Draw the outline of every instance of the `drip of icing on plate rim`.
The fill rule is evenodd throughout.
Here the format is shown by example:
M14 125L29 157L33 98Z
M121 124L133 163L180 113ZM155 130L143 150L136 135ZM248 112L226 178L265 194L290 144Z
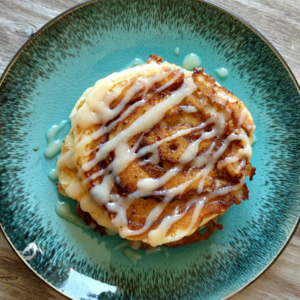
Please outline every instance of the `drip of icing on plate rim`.
M140 65L146 63L140 58L136 58L128 64L126 68L127 69Z
M45 150L44 151L44 156L49 159L54 158L61 150L62 140L57 138L58 133L64 129L64 127L70 122L67 120L63 120L57 125L53 125L47 130L46 135L47 145ZM54 167L48 172L48 178L52 181L54 182L58 180L57 160Z
M164 85L158 88L157 92L164 90L184 74L183 84L160 102L148 110L125 129L96 148L97 152L93 159L86 162L78 172L82 174L91 170L107 157L111 151L115 154L113 161L106 168L84 179L85 184L100 176L103 177L102 182L90 189L90 196L99 205L105 206L108 211L115 214L112 224L120 229L119 233L121 237L140 235L148 230L168 204L177 196L184 192L193 182L200 180L196 194L187 202L184 211L174 210L173 215L163 219L157 228L150 231L148 235L148 243L153 246L178 240L189 234L195 225L205 202L217 196L225 195L242 187L243 181L231 186L217 187L209 194L201 194L204 187L204 182L209 173L216 167L220 168L230 163L241 161L240 168L245 164L243 157L251 157L251 137L247 137L242 130L238 133L232 133L225 138L222 145L217 150L215 141L204 153L198 155L198 147L200 142L220 136L225 132L225 120L222 114L216 113L204 122L195 127L179 130L174 134L151 144L140 148L141 137L131 149L128 145L128 140L135 136L149 131L164 118L165 113L182 102L187 97L193 94L197 88L191 73L175 66L167 69L153 61L151 63L118 73L115 73L100 80L93 87L88 89L78 101L71 115L72 127L77 126L84 129L95 124L103 124L91 134L74 140L74 147L59 158L59 164L74 167L74 158L80 156L85 156L91 153L85 150L87 145L109 133L112 128L137 108L144 105L148 99L148 90L156 83L170 77ZM164 143L197 131L207 127L209 124L211 129L203 132L199 139L189 145L180 158L179 163L175 165L159 178L146 178L138 181L136 191L124 197L112 193L112 188L119 175L128 167L130 163L148 154L150 163L159 163L158 147ZM126 210L133 201L141 197L159 196L163 197L162 201L157 204L147 218L143 227L138 230L131 230L128 226ZM158 190L181 171L187 163L193 168L200 168L199 172L192 178L171 189ZM132 76L142 74L128 89L124 97L116 107L111 110L110 105L122 92L129 84L113 89L115 83L130 74ZM190 225L175 236L166 236L172 225L183 217L191 207L194 207ZM230 144L238 139L244 146L236 155L222 160L220 159ZM200 58L193 53L185 58L186 63L182 66L188 69L196 67L201 64ZM133 95L142 92L142 99L136 102L123 112L124 108ZM71 185L78 188L73 191L74 198L82 192L82 184L77 177ZM248 112L245 107L240 115L239 125L243 124ZM186 106L181 109L190 113L196 112L194 106ZM81 105L82 100L86 101Z
M195 53L191 53L187 55L186 55L182 63L182 67L188 70L192 71L193 69L201 66L201 61L200 57L196 54Z
M44 152L45 157L48 158L53 158L61 151L62 141L63 140L57 139L57 135L66 125L69 121L65 120L64 120L58 125L53 125L47 130L46 134L47 146Z
M224 79L228 77L228 73L229 73L227 68L223 67L219 68L218 68L215 70L217 74L220 78Z
M55 167L51 169L48 173L48 178L52 181L57 181L58 179L58 173L57 166L55 163Z
M59 216L67 221L80 227L87 228L89 227L86 225L85 225L84 221L79 218L78 217L75 213L73 213L69 204L69 203L62 201L57 201L56 203L55 210L58 216Z

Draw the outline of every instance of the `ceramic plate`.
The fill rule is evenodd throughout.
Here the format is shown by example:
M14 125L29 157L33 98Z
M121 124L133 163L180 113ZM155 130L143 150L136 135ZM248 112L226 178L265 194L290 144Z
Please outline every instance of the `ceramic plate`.
M89 2L68 11L45 26L22 48L3 75L0 88L1 156L1 192L0 221L4 232L10 242L29 267L53 287L71 298L78 299L215 299L228 297L244 287L260 275L282 251L297 224L300 211L299 192L299 129L300 109L299 89L289 69L269 43L250 27L233 15L206 2L183 0L105 0ZM47 144L45 134L49 127L67 119L72 108L85 89L102 77L123 69L136 58L146 60L149 54L158 54L168 61L181 65L184 56L192 52L198 54L206 72L216 77L219 82L243 100L253 115L257 126L252 163L257 169L254 180L248 183L250 200L232 208L219 220L225 229L217 232L207 241L172 249L163 249L156 253L139 250L135 252L117 236L100 237L78 219L75 213L75 202L58 195L56 185L48 179L48 173L56 165L56 158L46 159L43 154ZM218 77L215 69L225 66L230 74L225 80ZM69 129L67 124L57 137L63 139ZM179 46L179 54L173 51ZM60 208L60 215L55 211Z

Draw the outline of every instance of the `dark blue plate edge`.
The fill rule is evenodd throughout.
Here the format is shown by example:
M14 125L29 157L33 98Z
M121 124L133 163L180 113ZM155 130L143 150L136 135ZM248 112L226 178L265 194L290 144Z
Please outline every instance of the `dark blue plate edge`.
M57 21L63 18L74 11L90 4L101 0L89 0L83 2L68 9L64 11L49 21L44 25L32 36L25 42L23 46L19 49L5 69L0 79L0 89L6 76L15 62L26 47L30 45L40 34ZM282 63L288 72L300 94L300 86L294 75L292 71L285 60L268 39L264 35L245 20L236 14L225 8L219 5L206 0L194 0L204 3L222 11L228 14L240 22L247 27L263 40L275 54L279 59ZM299 215L297 222L296 222L292 232L286 242L281 249L267 267L263 270L251 281L230 295L225 298L226 299L230 298L249 286L253 283L265 273L275 262L284 251L288 245L295 233L300 223L300 217ZM6 240L12 249L23 263L41 280L53 289L63 296L69 299L73 299L51 284L38 274L29 264L16 249L13 244L10 240L0 222L0 228Z

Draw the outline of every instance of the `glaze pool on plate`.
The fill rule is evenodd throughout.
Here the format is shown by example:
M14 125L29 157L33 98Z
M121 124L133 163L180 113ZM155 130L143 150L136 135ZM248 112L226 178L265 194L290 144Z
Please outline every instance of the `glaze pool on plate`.
M265 42L250 29L228 14L206 3L195 1L93 1L72 11L48 26L26 46L2 79L0 90L1 109L0 114L1 127L3 135L0 146L1 160L1 188L0 222L11 242L20 253L29 245L41 250L28 262L33 269L52 285L69 296L78 299L91 299L105 297L114 299L130 297L138 299L149 298L190 298L213 299L227 297L246 285L261 273L277 255L288 239L298 219L300 210L297 179L299 172L299 147L297 125L299 118L299 91L287 69ZM117 237L101 237L89 229L77 226L59 217L55 211L55 204L59 200L69 203L71 209L75 210L75 202L59 198L55 186L48 178L48 173L55 163L55 159L45 160L42 155L46 145L44 134L49 127L66 119L79 96L98 79L126 67L136 56L146 61L149 54L155 53L169 61L180 65L185 55L192 52L198 54L207 73L214 75L217 68L225 66L231 76L218 81L243 100L253 115L257 127L256 134L258 140L253 147L253 165L257 167L257 174L249 184L250 200L232 208L220 219L225 229L216 233L206 242L168 250L168 256L163 251L147 255L141 250L137 252L142 257L134 264L124 253L128 247L121 247L122 240ZM181 52L176 57L174 50L178 46Z

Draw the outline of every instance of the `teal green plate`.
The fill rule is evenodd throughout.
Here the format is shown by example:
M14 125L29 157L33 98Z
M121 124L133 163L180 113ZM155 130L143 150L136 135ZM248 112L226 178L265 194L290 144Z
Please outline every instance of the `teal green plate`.
M7 239L31 269L53 287L67 296L76 299L218 299L227 297L242 289L260 275L274 260L286 245L298 223L300 211L299 185L300 161L299 129L300 111L299 89L293 76L281 57L267 41L251 27L230 13L209 3L189 0L104 0L88 2L68 11L46 25L22 48L4 73L0 83L0 124L1 128L0 159L1 176L0 181L0 222ZM75 204L71 199L64 199L58 195L55 184L49 180L47 175L57 159L45 159L43 152L46 146L45 133L50 126L68 118L70 112L79 96L98 79L116 71L122 70L136 57L146 60L149 54L158 54L168 61L181 65L184 55L193 52L199 55L206 72L216 77L219 82L243 100L253 115L257 127L252 162L257 171L253 181L249 182L250 200L231 208L220 220L225 229L217 232L207 241L152 253L141 250L134 252L117 236L102 237L91 229L81 225L74 212ZM74 221L62 218L54 211L57 201L69 203ZM215 69L226 66L230 75L225 79L218 78ZM58 136L63 139L67 132L67 126ZM179 55L173 54L176 47L180 49Z

